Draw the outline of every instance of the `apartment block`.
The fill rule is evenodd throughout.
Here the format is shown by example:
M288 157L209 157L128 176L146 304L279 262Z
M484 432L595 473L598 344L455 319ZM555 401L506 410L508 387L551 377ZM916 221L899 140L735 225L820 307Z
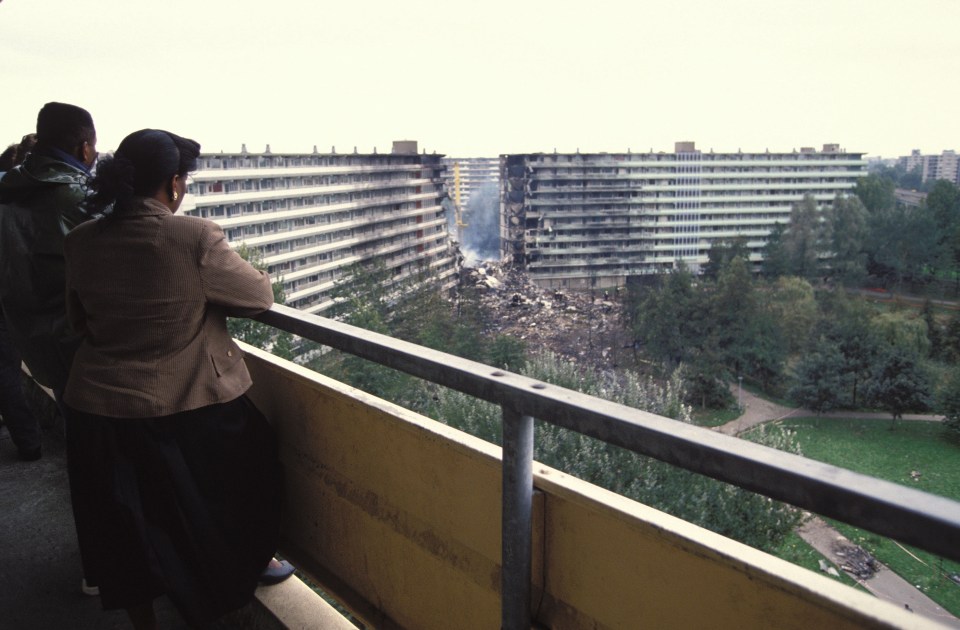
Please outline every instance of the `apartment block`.
M472 193L489 184L499 185L500 175L500 157L488 158L456 158L446 157L441 160L446 167L445 184L451 198L465 210Z
M899 159L907 171L920 168L923 182L939 180L946 180L960 186L960 157L955 150L945 150L940 154L922 155L919 150L913 150L909 156L905 156Z
M259 250L272 278L282 281L288 305L317 315L333 304L330 292L351 264L381 259L397 283L423 272L449 287L456 283L456 259L448 233L445 212L440 203L444 195L441 156L418 154L416 141L395 142L391 154L326 153L284 154L247 152L245 147L238 153L201 154L199 170L194 173L181 210L186 214L211 219L223 227L232 248L244 244Z
M769 234L777 223L788 224L792 205L811 194L821 209L831 205L836 196L850 194L858 178L867 175L863 153L848 153L835 144L783 153L759 152L714 153L697 151L694 142L677 142L674 152L569 154L546 153L501 155L501 251L503 259L527 270L532 282L547 288L610 288L624 285L629 277L658 273L675 268L681 261L695 273L707 262L711 245L744 238L752 263L759 263Z

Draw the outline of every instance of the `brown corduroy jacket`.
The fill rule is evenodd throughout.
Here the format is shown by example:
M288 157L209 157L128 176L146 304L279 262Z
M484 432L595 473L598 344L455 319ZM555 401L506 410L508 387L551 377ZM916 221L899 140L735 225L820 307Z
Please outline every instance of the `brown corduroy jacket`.
M225 316L250 316L268 309L274 301L270 279L266 273L256 270L229 247L222 229L209 220L172 214L166 206L152 199L143 199L122 217L103 219L81 225L69 234L65 242L68 317L72 326L84 336L74 359L65 393L66 404L81 411L116 418L160 417L238 398L252 383L240 350L227 332Z

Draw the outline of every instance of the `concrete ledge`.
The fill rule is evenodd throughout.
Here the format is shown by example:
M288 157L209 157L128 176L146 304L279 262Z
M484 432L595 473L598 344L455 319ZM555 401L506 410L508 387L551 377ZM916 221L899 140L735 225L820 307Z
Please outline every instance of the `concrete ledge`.
M249 625L243 627L260 630L303 630L312 629L335 630L356 630L356 627L321 597L295 576L279 584L272 586L262 586L257 589L253 604L247 608Z

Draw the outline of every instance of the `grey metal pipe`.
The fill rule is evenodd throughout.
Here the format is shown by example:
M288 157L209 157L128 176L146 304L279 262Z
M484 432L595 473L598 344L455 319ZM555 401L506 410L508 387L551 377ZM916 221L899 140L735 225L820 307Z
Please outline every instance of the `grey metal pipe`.
M534 426L533 419L503 406L502 505L502 566L501 570L502 630L529 630L531 623L530 603L531 599L532 533L531 521L533 485L532 464L533 460Z

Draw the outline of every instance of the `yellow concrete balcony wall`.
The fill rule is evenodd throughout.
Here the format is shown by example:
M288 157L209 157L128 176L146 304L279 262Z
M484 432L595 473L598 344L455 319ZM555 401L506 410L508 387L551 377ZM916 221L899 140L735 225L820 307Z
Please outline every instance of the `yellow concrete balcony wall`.
M370 627L423 629L498 628L501 623L501 448L250 347L246 348L255 384L250 395L277 427L286 474L282 552L325 590L339 599ZM532 613L535 622L551 628L915 628L939 626L866 594L534 462Z

